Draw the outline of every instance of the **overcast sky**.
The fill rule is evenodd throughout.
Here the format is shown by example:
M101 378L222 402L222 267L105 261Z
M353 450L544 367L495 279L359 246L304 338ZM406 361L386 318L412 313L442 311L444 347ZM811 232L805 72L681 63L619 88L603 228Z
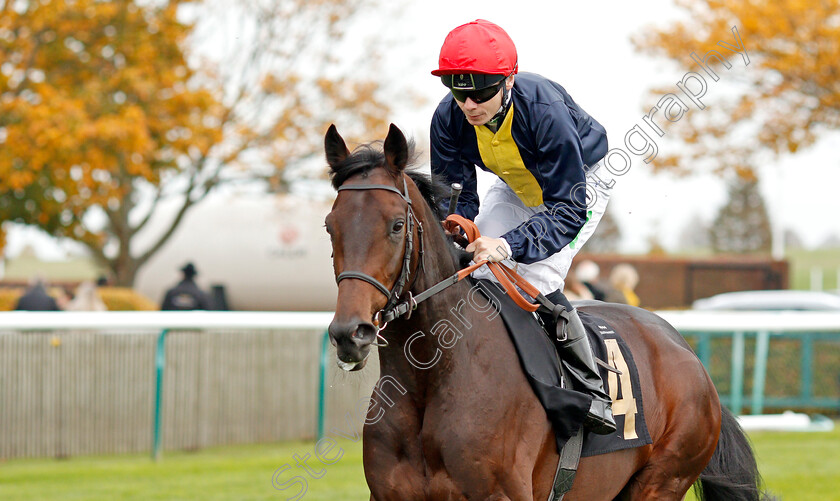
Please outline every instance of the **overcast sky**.
M626 133L642 122L643 104L651 102L646 91L654 87L676 89L675 84L684 73L667 61L640 54L630 43L630 37L655 27L664 27L683 15L670 0L569 2L565 1L459 1L428 0L390 4L406 5L401 18L387 20L378 28L397 42L383 48L382 81L398 81L428 99L420 107L406 100L393 102L395 113L392 120L421 144L428 144L428 127L434 108L446 92L439 80L428 73L436 66L439 49L447 33L456 26L480 17L499 24L510 34L518 48L520 70L539 73L564 85L576 101L607 128L611 147L620 146ZM650 167L636 158L630 170L618 180L609 207L622 228L624 252L646 252L649 237L655 233L668 249L675 250L685 225L698 217L708 223L725 200L725 187L722 180L705 175L678 180L668 175L652 176ZM835 134L834 141L825 141L797 156L763 168L761 187L772 218L795 230L807 246L817 246L832 234L840 234L840 225L836 219L840 205L835 188L840 177L840 139ZM733 70L720 70L721 81L710 83L706 103L712 107L714 97L731 90L739 72L751 71L741 58L732 53ZM8 251L13 256L25 241L36 241L41 247L49 247L29 230L11 235ZM662 155L680 146L668 141L667 135L657 142ZM372 15L364 20L365 30L377 23ZM712 47L697 47L696 52L703 54ZM743 40L748 53L751 40ZM491 177L484 177L481 186L485 186ZM689 113L704 113L693 107Z

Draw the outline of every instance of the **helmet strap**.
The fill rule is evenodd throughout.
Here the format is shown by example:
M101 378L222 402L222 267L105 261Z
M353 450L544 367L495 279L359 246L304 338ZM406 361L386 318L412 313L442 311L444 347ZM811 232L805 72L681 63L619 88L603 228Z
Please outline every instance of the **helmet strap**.
M497 131L510 107L512 94L511 94L506 85L503 85L503 95L502 102L499 109L496 113L485 125L493 131Z

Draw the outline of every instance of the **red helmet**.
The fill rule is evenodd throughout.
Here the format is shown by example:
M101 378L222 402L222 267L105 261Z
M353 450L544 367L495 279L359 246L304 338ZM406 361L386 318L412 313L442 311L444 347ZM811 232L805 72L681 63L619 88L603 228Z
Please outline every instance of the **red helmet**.
M508 34L500 26L485 20L477 20L457 27L448 34L441 49L439 59L439 68L431 72L435 76L462 74L486 74L507 76L518 72L516 47Z

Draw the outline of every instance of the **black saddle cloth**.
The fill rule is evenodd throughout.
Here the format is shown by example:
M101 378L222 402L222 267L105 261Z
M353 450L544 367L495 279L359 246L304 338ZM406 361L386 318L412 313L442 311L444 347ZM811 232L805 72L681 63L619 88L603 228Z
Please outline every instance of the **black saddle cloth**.
M638 371L630 349L620 335L604 320L594 315L578 310L579 315L584 326L596 357L621 371L621 376L599 365L599 371L605 386L606 392L611 396L613 413L617 429L616 433L605 435L586 433L581 456L592 456L645 445L652 443L644 417L644 408Z
M476 285L500 312L518 354L524 373L554 428L558 452L580 428L591 404L591 396L564 387L559 357L553 341L545 331L535 315L520 308L495 282L488 280L475 280ZM615 376L601 366L600 370L607 392L614 398L614 412L617 400L622 400L615 414L618 431L610 436L585 433L582 456L591 456L652 443L643 418L643 409L640 391L631 391L639 387L638 374L630 352L623 340L603 320L579 311L596 357L605 361L620 360L614 363L629 368L625 375ZM611 392L609 386L611 382L616 389ZM631 401L625 393L631 394L635 398ZM606 339L612 339L607 347Z
M518 354L522 368L534 392L546 411L549 420L553 426L559 451L581 426L591 404L591 397L582 393L563 388L558 355L553 344L537 321L535 316L516 305L510 297L494 282L487 280L476 280L477 286L499 310Z

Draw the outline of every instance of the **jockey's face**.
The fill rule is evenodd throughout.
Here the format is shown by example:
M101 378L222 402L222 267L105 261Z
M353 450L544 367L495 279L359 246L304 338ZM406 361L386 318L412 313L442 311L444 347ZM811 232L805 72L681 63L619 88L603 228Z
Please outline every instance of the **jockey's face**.
M461 110L465 115L469 123L474 126L478 126L486 124L499 110L502 104L503 92L500 90L494 97L487 101L482 103L476 103L468 97L464 103L455 99L455 101ZM505 85L508 91L512 88L514 81L514 76L512 75L506 79Z

